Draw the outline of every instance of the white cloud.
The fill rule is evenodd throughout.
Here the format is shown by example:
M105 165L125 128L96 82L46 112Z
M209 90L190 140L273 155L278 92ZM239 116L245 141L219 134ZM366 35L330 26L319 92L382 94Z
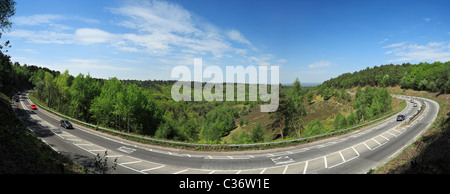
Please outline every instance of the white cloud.
M81 41L82 44L88 44L103 43L111 41L117 36L114 35L109 33L102 30L90 28L80 28L82 29L77 29L75 32L75 36L77 40Z
M271 64L270 61L275 57L271 54L264 54L257 57L253 56L248 58L248 62L258 65L265 66L274 65L276 64Z
M308 65L309 68L317 68L328 67L332 65L333 63L327 60L322 60L317 62L316 62Z
M51 14L37 14L39 15L25 16L20 16L13 18L13 21L14 25L20 25L18 26L25 25L35 26L37 25L48 24L53 23L58 20L62 20L66 18L65 17L61 15Z
M12 18L14 25L21 26L38 26L42 25L57 26L64 26L61 24L56 24L57 22L71 20L81 21L85 23L93 24L97 24L101 22L95 19L86 18L78 16L71 16L55 14L35 14L37 15L25 16L20 16Z
M389 46L381 47L384 48L391 48L398 47L402 46L408 42L399 42L401 43L396 43L388 45Z
M203 55L210 53L215 57L220 58L224 56L224 53L232 50L231 44L224 39L224 37L216 27L206 22L201 22L194 19L193 14L179 5L167 2L159 1L139 1L139 3L130 4L116 9L110 9L113 13L125 16L125 20L119 22L119 25L131 29L138 30L139 33L131 33L122 35L124 41L120 44L128 50L134 51L139 50L151 55L166 55L175 51Z
M378 43L381 44L382 44L390 39L386 38L384 39L383 40Z
M119 8L111 9L113 13L119 14L128 17L128 20L123 21L118 24L125 27L153 33L153 32L157 32L176 33L188 34L198 32L192 20L190 12L189 12L180 6L176 4L160 1L139 1L138 3L130 4Z
M192 12L175 3L156 0L137 0L133 1L124 1L122 6L107 9L115 16L115 20L108 24L114 24L117 29L111 30L105 30L104 25L98 26L94 24L100 24L99 20L85 18L78 16L71 16L51 14L46 14L18 17L16 21L18 29L4 34L10 38L22 39L29 43L44 44L63 44L104 46L115 49L114 53L121 51L148 55L157 61L165 63L170 62L177 64L172 60L180 60L180 63L186 64L185 56L202 57L211 61L225 61L220 59L224 58L250 64L267 65L278 63L286 63L285 59L276 60L272 54L262 54L258 49L254 47L248 39L236 29L230 28L223 30ZM73 21L83 22L85 26L81 27L72 25ZM168 61L161 61L159 57L170 57ZM91 63L101 67L109 68L96 63Z
M393 50L385 52L385 54L392 54L397 57L387 61L389 62L423 62L428 61L432 62L437 61L450 61L450 42L430 42L425 45L411 44L399 46L399 47Z
M20 30L15 30L10 32L4 35L6 36L14 38L21 38L25 39L29 42L31 43L46 44L50 43L59 44L69 44L74 43L73 35L71 34L45 30L39 31L24 30L18 29Z
M249 45L251 45L250 41L249 41L238 31L234 29L229 31L228 30L227 34L230 39L238 42L241 43Z
M276 61L279 63L287 63L287 59L280 59Z

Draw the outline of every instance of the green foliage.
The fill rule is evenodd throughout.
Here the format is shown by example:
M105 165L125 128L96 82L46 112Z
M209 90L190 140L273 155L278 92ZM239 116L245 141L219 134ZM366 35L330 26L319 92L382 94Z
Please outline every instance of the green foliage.
M392 98L386 88L371 88L370 86L366 86L364 91L359 90L357 91L355 100L353 105L356 110L356 117L357 121L363 121L377 116L390 110L391 110L391 104Z
M14 0L2 0L0 3L0 29L4 32L10 29L12 25L12 23L10 20L10 19L15 13L15 6L16 4ZM1 38L1 34L0 32L0 36Z
M310 105L312 102L314 93L311 91L309 92L308 92L306 96L307 100L307 101Z
M250 141L254 143L259 142L263 142L264 140L264 131L261 126L261 123L258 122L255 127L252 128L250 136Z
M303 105L303 99L306 92L301 86L300 82L297 78L294 82L292 88L286 89L280 85L279 98L279 105L277 111L271 114L271 116L274 120L271 127L279 127L282 139L284 139L284 135L294 133L302 128L302 123L299 122L300 117L305 116L306 112Z
M315 119L307 124L303 133L303 137L309 137L318 135L326 133L328 130L328 129L324 127L320 120L321 119Z
M206 114L206 120L202 124L201 134L204 140L208 142L218 142L222 136L228 135L231 130L237 127L234 118L238 118L238 113L235 108L230 107L226 106L221 106L212 110Z
M326 88L321 92L321 96L322 96L324 100L328 100L331 96L331 94L329 88L328 87Z
M400 85L402 88L418 90L424 90L432 92L450 93L450 61L443 63L441 62L412 64L408 63L404 63L400 65L395 65L391 64L387 65L377 66L352 73L346 73L324 82L324 85L329 87L333 86L339 88L349 88L357 86L366 85L383 87Z

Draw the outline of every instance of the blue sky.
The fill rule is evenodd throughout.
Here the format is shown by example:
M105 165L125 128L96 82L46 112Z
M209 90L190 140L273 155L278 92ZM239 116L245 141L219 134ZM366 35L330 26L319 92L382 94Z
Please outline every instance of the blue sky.
M75 75L81 73L100 78L138 79L142 80L169 79L172 68L179 65L185 65L193 69L194 58L202 58L205 66L214 65L221 66L280 65L280 83L292 83L297 77L302 82L321 82L344 73L358 71L375 65L445 61L450 61L450 1L394 1L372 0L345 1L295 0L290 1L250 0L104 0L17 0L16 15L12 18L13 26L9 32L3 34L2 39L11 41L12 47L8 53L13 60L25 64L44 66L61 72L68 69L70 74Z

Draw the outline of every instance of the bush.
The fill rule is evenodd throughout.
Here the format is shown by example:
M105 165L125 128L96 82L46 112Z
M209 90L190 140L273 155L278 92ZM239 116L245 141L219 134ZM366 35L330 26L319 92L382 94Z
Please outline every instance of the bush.
M250 140L255 143L257 142L261 142L264 141L264 132L262 128L260 123L258 122L256 126L252 128L250 136Z

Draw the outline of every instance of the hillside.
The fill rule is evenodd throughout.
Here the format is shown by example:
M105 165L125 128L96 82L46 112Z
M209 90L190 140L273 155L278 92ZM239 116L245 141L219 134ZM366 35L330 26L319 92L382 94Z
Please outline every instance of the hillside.
M450 172L450 146L449 142L450 138L450 94L442 94L423 91L405 90L397 86L388 88L391 92L397 94L418 96L428 98L434 100L439 103L440 109L435 124L429 129L415 142L391 161L372 173L383 174L446 174Z
M2 93L0 93L0 120L2 123L0 126L0 174L66 174L83 173L83 171L69 159L61 154L59 154L41 141L30 131L22 123L15 115L10 106L10 98Z
M424 97L437 101L440 105L440 110L435 124L421 137L396 158L373 173L450 173L450 157L448 140L450 139L449 131L450 113L450 61L443 63L443 62L425 63L414 64L406 63L399 65L393 65L393 64L377 66L352 73L346 73L324 82L323 87L349 88L366 85L381 87L388 87L391 94L401 94Z

